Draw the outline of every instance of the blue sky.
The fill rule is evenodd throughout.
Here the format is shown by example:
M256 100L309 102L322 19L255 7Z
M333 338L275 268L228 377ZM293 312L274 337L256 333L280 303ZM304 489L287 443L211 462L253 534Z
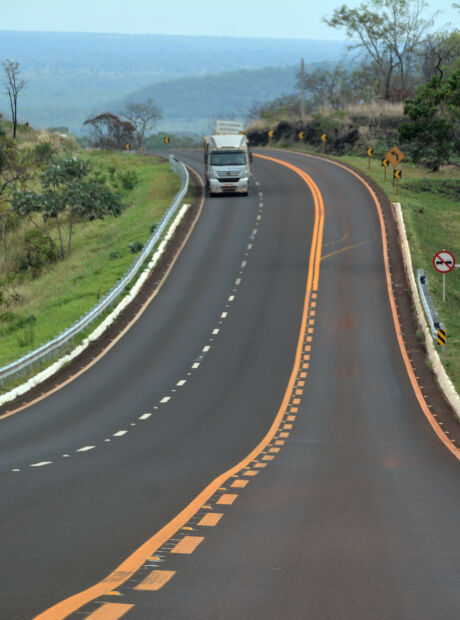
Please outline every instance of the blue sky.
M0 30L74 31L149 34L174 34L327 39L344 39L345 35L321 22L322 17L331 15L333 9L345 3L349 7L359 6L361 0L219 0L0 0ZM438 9L442 12L436 23L438 28L449 22L458 27L460 23L460 12L452 8L453 0L430 0L427 15Z

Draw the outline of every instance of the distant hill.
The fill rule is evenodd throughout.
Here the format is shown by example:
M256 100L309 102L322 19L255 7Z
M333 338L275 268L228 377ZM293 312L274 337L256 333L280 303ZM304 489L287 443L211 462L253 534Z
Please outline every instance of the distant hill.
M121 110L125 101L145 101L150 97L157 103L163 112L164 120L159 124L158 129L186 130L199 132L207 129L210 120L217 117L228 118L234 117L245 118L252 105L256 102L263 102L294 91L298 66L288 66L286 67L266 67L262 69L252 70L245 69L200 77L191 77L155 83L131 93L125 98L111 102L105 107L115 111ZM313 66L306 66L307 71Z
M269 66L280 67L298 64L302 56L306 63L340 60L345 51L345 42L335 41L210 37L66 33L26 32L0 31L0 61L7 58L19 62L26 85L19 102L20 121L28 121L39 127L62 125L70 127L73 132L80 132L82 122L94 109L124 97L130 93L155 83L182 78L202 77L245 69L249 71ZM0 94L0 112L8 113L8 103L5 94ZM171 117L170 112L163 106L164 117Z

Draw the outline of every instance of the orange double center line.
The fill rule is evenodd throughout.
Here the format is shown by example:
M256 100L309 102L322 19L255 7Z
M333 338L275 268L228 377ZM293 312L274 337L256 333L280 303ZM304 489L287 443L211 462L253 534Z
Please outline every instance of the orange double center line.
M130 555L111 573L106 578L83 591L67 598L36 616L34 620L62 620L90 602L121 586L168 540L192 518L218 489L223 486L228 479L259 457L278 431L291 398L300 367L305 338L311 293L318 288L324 221L324 205L321 193L309 175L299 168L291 164L271 157L255 155L291 169L303 179L310 189L314 201L315 213L313 236L311 245L304 305L294 364L282 403L268 432L262 440L247 457L216 478L175 517Z

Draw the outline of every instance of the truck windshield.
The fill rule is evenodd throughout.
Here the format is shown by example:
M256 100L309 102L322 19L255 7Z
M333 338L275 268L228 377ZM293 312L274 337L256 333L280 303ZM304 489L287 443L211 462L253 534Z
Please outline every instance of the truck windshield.
M245 151L222 151L218 152L211 152L211 165L215 166L234 165L244 165L246 161Z

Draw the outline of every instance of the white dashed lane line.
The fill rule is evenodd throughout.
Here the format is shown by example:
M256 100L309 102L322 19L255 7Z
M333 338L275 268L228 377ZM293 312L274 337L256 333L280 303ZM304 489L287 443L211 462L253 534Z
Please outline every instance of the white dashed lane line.
M97 447L94 445L88 445L78 449L74 452L82 453L90 451ZM43 461L29 465L31 467L42 467L48 465L53 464L53 461ZM259 190L258 194L260 199L259 206L259 211L263 210L263 192ZM126 430L119 430L111 436L116 437L121 437L129 432ZM149 413L144 413L138 419L144 421L150 418L153 414ZM257 226L252 231L249 237L252 242L258 232ZM171 400L171 396L165 396L158 403L165 404ZM242 282L242 276L235 279L235 287L238 287ZM175 384L180 387L184 385L188 380L182 379ZM248 265L248 260L243 260L239 269L243 269ZM226 319L229 312L225 311L221 313L220 319ZM211 335L216 335L220 333L220 328L214 328ZM210 351L211 346L207 345L202 348L203 353ZM198 361L192 364L191 368L196 369L200 366L200 362ZM227 301L232 303L235 299L235 295L230 295ZM250 242L247 246L247 250L252 250L254 244ZM60 458L70 458L70 454L62 454ZM259 222L262 216L260 213L256 216L256 221ZM17 468L10 470L13 472L20 472L22 469ZM155 411L159 409L158 404L152 407ZM111 442L110 437L103 440L107 443ZM130 426L137 426L133 421ZM260 186L259 182L255 181L256 185ZM187 376L192 375L188 371ZM171 392L177 392L174 388ZM239 274L244 274L241 270ZM220 326L223 321L219 321ZM243 255L248 256L247 252ZM226 303L225 308L229 307ZM203 356L198 357L201 360ZM232 292L236 292L235 288ZM212 341L211 337L209 340Z

